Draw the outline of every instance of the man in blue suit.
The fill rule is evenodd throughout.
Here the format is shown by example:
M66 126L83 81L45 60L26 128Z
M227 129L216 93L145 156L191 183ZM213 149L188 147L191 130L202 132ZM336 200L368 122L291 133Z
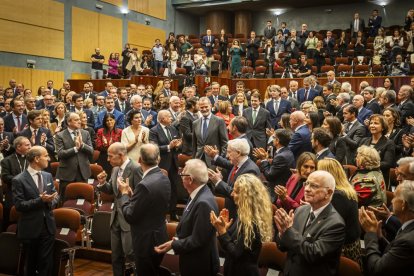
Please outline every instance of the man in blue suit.
M112 82L106 82L105 86L105 90L102 91L98 94L103 96L106 97L110 95L110 89L114 87L113 86Z
M82 95L80 94L76 94L72 96L72 103L74 104L74 108L71 110L68 111L79 113L79 112L83 112L86 114L87 118L87 124L88 126L93 128L95 125L95 121L94 116L92 111L88 109L84 109L84 100Z
M316 155L317 160L321 160L325 158L335 158L335 155L330 151L329 146L332 140L332 136L326 129L319 127L314 129L313 130L311 140L312 146Z
M19 132L23 130L28 124L27 116L23 113L24 111L24 102L20 100L14 99L10 102L10 106L12 110L12 112L4 117L4 131L9 132L13 132L14 135Z
M124 114L121 112L115 109L115 105L114 100L112 97L109 96L105 98L105 102L106 110L102 111L98 114L97 120L95 124L95 129L98 129L103 127L103 119L106 113L112 113L115 117L115 122L116 128L123 129L124 127Z
M269 91L270 89L270 95L272 99L266 104L266 108L270 113L271 124L274 129L278 129L278 124L280 120L282 115L285 113L291 113L291 105L290 101L282 99L280 96L281 91L279 86L275 85L271 85Z
M213 54L213 50L215 41L215 37L211 34L211 30L209 29L207 29L207 33L205 37L204 35L201 42L202 46L202 47L206 53L207 57L209 57Z
M305 122L305 114L301 111L296 111L291 114L290 119L290 124L293 131L294 129L294 133L288 146L294 155L295 160L304 152L312 152L311 137L311 133L308 127Z
M299 89L297 93L298 93L298 100L301 105L302 102L309 101L313 101L314 98L319 95L317 91L312 88L311 87L311 78L307 77L303 79L303 85L304 87Z
M378 31L378 30L381 26L382 21L382 17L380 16L379 15L379 11L376 9L374 9L372 13L372 15L369 19L368 23L369 31L369 35L370 37L374 37L377 35Z
M357 118L360 123L364 125L364 121L368 119L373 113L372 111L364 107L364 100L363 96L359 95L355 95L353 98L352 102L354 106L358 109L358 114Z

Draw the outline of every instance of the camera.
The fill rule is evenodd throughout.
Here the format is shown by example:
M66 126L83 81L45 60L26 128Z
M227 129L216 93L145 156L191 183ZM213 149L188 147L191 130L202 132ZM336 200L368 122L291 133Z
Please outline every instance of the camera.
M34 60L27 59L27 68L35 68L36 61Z
M151 24L151 20L149 18L145 18L145 23L146 25L150 25Z

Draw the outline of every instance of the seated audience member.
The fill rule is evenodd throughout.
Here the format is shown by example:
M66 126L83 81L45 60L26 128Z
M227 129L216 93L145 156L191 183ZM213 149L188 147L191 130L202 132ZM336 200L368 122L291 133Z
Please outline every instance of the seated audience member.
M309 175L316 170L317 165L317 161L316 157L313 153L307 152L303 152L299 157L296 164L296 171L288 180L285 186L279 185L275 186L274 191L277 197L276 205L284 209L288 212L291 210L294 210L299 207L304 196L304 184L307 180Z
M402 225L393 241L389 243L382 237L377 235L381 230L377 229L382 225L377 220L373 212L365 210L363 207L360 209L359 218L362 228L365 232L364 238L366 255L364 271L372 275L387 275L391 274L398 275L408 275L412 274L412 264L414 260L414 208L413 204L414 200L414 182L406 180L397 187L392 203L394 213L402 223Z
M124 127L124 114L121 112L115 109L115 105L114 98L108 95L105 99L105 104L106 110L101 111L98 115L95 124L95 129L99 129L103 127L103 119L107 113L109 113L113 115L115 119L116 128L120 129L121 131Z
M280 208L275 211L275 222L277 229L277 233L275 236L276 242L280 250L287 253L287 257L283 271L284 275L337 275L341 252L345 237L345 224L343 219L331 204L332 197L335 189L335 179L330 173L323 171L315 171L309 175L308 179L305 183L305 201L309 203L298 208L295 213L291 212L287 213L284 209Z
M389 170L395 166L395 144L389 139L384 135L387 133L388 129L386 122L383 116L377 114L370 116L369 123L369 130L372 136L361 139L360 145L366 145L375 148L378 152L380 156L380 168L383 174L386 185L388 188L389 180Z
M308 63L307 58L305 55L302 55L300 59L300 64L298 68L293 70L293 71L296 75L296 77L306 77L310 75L312 70L312 66Z
M330 173L335 179L336 184L331 203L345 221L345 237L344 246L342 249L342 255L355 261L361 264L361 247L359 237L360 239L360 227L358 221L358 200L357 195L353 187L348 180L341 163L334 159L330 158L318 161L317 170L322 170Z
M335 157L332 153L329 148L329 146L332 140L332 136L328 131L323 128L318 128L314 129L312 133L311 138L312 147L316 155L317 160L321 160L325 158L335 158Z
M212 159L212 164L227 170L230 172L227 180L223 181L223 177L220 172L217 172L209 169L209 177L215 186L215 193L224 197L225 197L225 207L230 211L230 218L237 218L237 208L234 203L234 200L231 196L234 186L234 184L238 176L248 173L258 176L260 176L260 171L256 164L248 157L250 150L249 145L246 139L236 139L228 141L227 154L228 160L220 156L218 150L210 146L206 146L205 149L206 154Z
M378 102L375 98L375 89L371 86L366 86L361 92L362 96L363 96L366 103L365 109L366 108L372 111L373 114L380 114L381 112L381 108Z
M410 70L409 65L407 62L404 62L402 56L399 54L398 54L395 59L395 60L389 67L389 75L392 76L404 76L408 75Z
M388 128L387 133L384 135L395 144L395 154L396 160L400 158L402 154L403 149L402 138L404 131L401 127L400 120L400 113L394 109L392 108L386 108L383 112L384 119L386 120Z
M102 121L103 127L98 129L96 133L96 149L100 151L100 154L97 163L103 167L104 171L110 172L112 169L112 167L108 161L108 155L107 151L110 145L116 142L121 142L122 129L118 128L115 124L115 116L110 113L106 113L104 116Z
M155 251L160 254L166 253L172 248L175 254L179 255L179 266L181 275L196 275L205 276L216 275L219 270L219 258L216 243L216 232L214 228L208 220L211 211L218 215L218 208L213 194L207 186L208 178L208 173L206 164L202 161L198 159L192 159L187 161L182 173L183 184L190 195L190 200L177 227L176 238L156 247Z
M288 146L294 155L296 160L303 152L312 151L311 138L311 133L308 127L305 123L305 114L301 111L296 111L291 114L290 119L290 125L294 133Z
M275 152L273 159L271 162L267 159L269 158L268 153L264 148L258 148L254 149L254 155L260 162L260 169L268 182L268 189L271 196L271 201L275 203L276 197L274 191L275 185L285 186L288 180L292 174L291 169L295 169L295 159L292 152L288 147L291 137L291 132L287 130L283 129L279 129L274 131L273 138L273 144Z
M233 223L229 217L229 213L227 209L223 209L218 218L212 210L210 214L211 224L216 228L218 235L218 240L225 254L224 271L224 275L259 275L258 261L263 242L271 241L273 236L272 211L272 207L266 189L261 181L255 176L251 174L246 174L239 177L235 183L234 189L232 195L237 206L238 220Z
M357 169L354 175L350 177L350 181L357 193L359 206L372 206L377 207L382 206L383 203L386 203L385 187L385 183L383 175L380 169L380 157L378 153L375 149L368 146L362 146L357 149L356 161Z
M331 116L329 116L324 119L322 126L325 129L332 135L332 140L329 146L329 149L335 157L335 159L339 161L342 164L348 164L347 158L346 157L347 147L346 143L343 138L342 140L341 134L342 130L342 125L340 121L337 117Z

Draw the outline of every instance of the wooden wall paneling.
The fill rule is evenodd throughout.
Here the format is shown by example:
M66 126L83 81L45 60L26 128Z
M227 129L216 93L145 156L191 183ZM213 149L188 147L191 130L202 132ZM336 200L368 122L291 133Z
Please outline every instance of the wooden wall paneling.
M0 18L22 23L64 31L64 4L56 1L48 0L27 0L21 1L11 0L1 0Z
M64 59L64 33L63 31L40 27L17 22L0 19L0 51L34 55Z
M140 52L145 49L151 49L154 44L155 39L159 38L163 42L165 39L166 35L164 30L132 22L128 22L128 41L132 47L137 46Z
M102 0L100 1L104 2L117 6L122 7L123 3L123 1L121 0Z
M46 86L48 80L53 80L55 88L56 89L57 89L61 88L62 84L64 81L64 72L62 71L58 71L31 69L24 69L31 71L32 77L31 86L33 95L36 93L39 86Z
M151 16L165 20L166 20L166 1L168 0L147 0L143 2L148 2L148 9L147 14Z
M98 33L98 45L101 51L105 58L105 64L108 64L109 56L111 52L116 53L116 52L121 54L123 48L122 41L122 20L116 17L99 14L98 18L99 18L98 22L99 26Z
M98 13L74 7L72 9L72 60L90 62L90 58L93 53L95 48L99 47L98 40L99 35L98 28L99 20Z
M206 27L211 29L213 34L219 34L222 28L223 29L227 32L225 33L230 33L231 31L231 21L230 23L231 18L230 13L226 11L210 11L206 16ZM206 30L203 30L202 33L206 33Z
M75 80L84 79L82 80L88 79L90 78L90 74L81 73L73 72L72 71L71 78L72 79L77 79Z
M250 35L250 31L252 30L252 16L250 11L236 11L234 16L235 20L235 24L233 25L235 26L234 35L237 34L244 34L247 39Z

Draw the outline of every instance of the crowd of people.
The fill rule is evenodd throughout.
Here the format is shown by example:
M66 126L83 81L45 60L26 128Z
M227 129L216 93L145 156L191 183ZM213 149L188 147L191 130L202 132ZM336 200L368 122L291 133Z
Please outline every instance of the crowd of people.
M366 25L364 19L356 12L348 28L332 30L321 30L317 32L309 29L307 24L302 24L300 30L288 29L287 22L282 22L280 26L274 26L271 20L267 21L262 35L252 30L249 36L227 34L223 28L219 34L213 34L209 28L200 36L170 33L164 44L157 38L151 50L144 50L140 54L137 47L132 47L127 43L121 54L117 53L111 53L107 63L107 69L104 70L105 57L100 54L100 49L95 49L95 54L91 55L92 69L91 74L92 78L127 78L135 74L172 76L178 74L191 76L195 74L207 75L211 73L213 62L220 62L222 71L230 69L231 76L252 76L285 77L303 77L312 74L323 74L322 66L331 65L335 67L337 75L342 74L350 75L360 73L366 75L375 73L380 75L399 76L406 76L413 70L409 67L414 63L414 10L409 10L405 18L404 25L387 28L382 27L382 17L376 8L369 17ZM351 65L351 69L347 71L340 71L338 65ZM356 65L369 65L368 69L362 67L361 71L356 71ZM306 64L300 61L302 55L307 59ZM256 70L256 66L263 66L262 70ZM374 64L379 69L374 71ZM218 65L213 70L218 71ZM246 71L241 70L246 66Z
M283 272L294 275L309 272L336 276L340 255L349 258L362 266L366 275L378 275L386 271L404 275L410 274L414 251L413 242L414 228L414 133L414 77L410 84L394 87L391 79L385 79L383 87L372 87L365 81L353 88L349 82L339 83L333 72L328 72L328 82L320 86L316 77L306 77L301 88L294 79L285 87L270 84L263 96L258 89L247 89L242 81L237 81L235 93L229 95L229 88L214 81L205 91L198 91L196 86L185 87L181 92L171 91L171 79L160 80L156 88L136 83L117 88L107 81L103 92L94 91L92 82L84 82L83 91L71 91L68 81L57 91L51 81L39 88L37 96L12 78L7 89L0 90L0 101L3 105L0 120L1 177L4 212L3 228L8 226L8 213L13 205L21 214L18 225L18 237L26 243L31 259L27 268L47 276L47 261L50 256L50 240L54 235L52 208L64 202L66 185L73 182L87 182L91 176L90 163L95 162L104 169L97 177L97 190L115 195L111 232L114 275L123 275L126 259L135 259L138 275L155 275L163 255L171 249L180 256L180 270L183 275L215 275L219 268L216 235L225 254L224 275L258 275L258 256L263 242L274 241L288 256ZM178 221L177 238L168 241L165 222L166 216L171 221ZM55 177L59 183L57 192L53 186L50 164L59 161ZM219 211L214 196L224 197L226 207ZM181 215L177 208L177 203L187 204ZM387 240L392 243L385 249L378 245ZM180 168L179 154L181 158L190 159ZM392 207L388 205L388 194L393 194ZM361 247L360 240L365 237L365 252ZM38 231L26 231L34 226ZM100 153L93 161L95 151ZM362 261L363 251L367 258Z

